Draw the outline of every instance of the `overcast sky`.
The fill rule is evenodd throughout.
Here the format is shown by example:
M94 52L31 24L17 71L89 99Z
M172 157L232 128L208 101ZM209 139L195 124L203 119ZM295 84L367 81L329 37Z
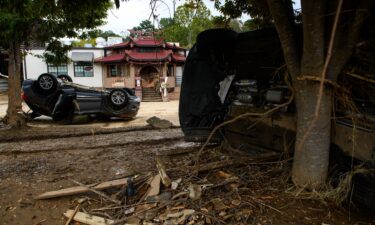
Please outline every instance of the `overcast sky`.
M121 2L120 9L115 9L109 10L107 20L107 24L101 27L102 31L111 30L116 33L121 34L121 32L127 32L127 30L139 25L141 21L146 20L150 18L151 10L149 3L150 3L150 0L132 0ZM168 6L168 8L165 4L159 3L156 9L156 14L159 15L159 18L170 17L170 14L173 14L173 0L163 0ZM206 0L202 0L211 12L211 14L216 16L221 14L214 8L214 1ZM176 7L183 4L186 1L182 0L176 0ZM300 8L300 0L296 0L295 8ZM247 16L243 16L241 19L243 22L250 18ZM157 27L157 23L155 21L154 25Z
M129 0L131 1L121 2L119 9L115 9L109 10L107 20L107 24L101 27L103 31L107 30L111 30L116 33L120 33L127 30L139 25L141 21L146 20L150 18L151 10L149 3L150 3L150 0ZM173 0L164 0L165 3L169 5L168 7L164 4L159 4L156 10L156 14L159 15L159 18L170 17L170 14L173 14ZM221 14L214 8L214 2L209 0L203 0L205 4L210 10L212 15L217 15ZM186 1L182 0L176 0L176 7L183 4ZM157 28L157 24L155 21L155 25ZM246 17L242 18L246 20Z

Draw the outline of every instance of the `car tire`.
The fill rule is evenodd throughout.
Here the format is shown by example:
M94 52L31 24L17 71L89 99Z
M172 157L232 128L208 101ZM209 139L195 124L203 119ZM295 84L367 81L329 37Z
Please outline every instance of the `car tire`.
M46 94L47 95L52 93L56 91L58 82L56 77L54 75L46 73L42 74L38 77L36 84L40 93L42 94Z
M72 78L68 75L64 74L60 75L59 75L56 77L64 81L73 82Z
M116 90L112 90L109 95L109 102L110 102L112 107L116 109L120 109L122 108L128 103L129 99L127 92L121 89L114 89Z

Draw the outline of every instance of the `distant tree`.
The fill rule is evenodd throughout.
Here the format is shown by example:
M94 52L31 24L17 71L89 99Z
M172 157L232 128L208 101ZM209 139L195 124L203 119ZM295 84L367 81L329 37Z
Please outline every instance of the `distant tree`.
M87 36L92 39L94 39L98 37L101 37L107 39L109 37L121 37L121 35L117 34L110 30L106 31L103 31L99 29L93 29L95 30L91 30L87 32ZM85 39L87 38L82 38Z
M163 29L173 25L174 24L174 20L171 18L161 18L159 24L159 29Z
M219 16L213 16L212 19L213 26L216 28L225 28L229 27L230 17L225 16L221 15Z
M78 35L81 30L92 29L103 24L107 15L107 11L112 5L111 0L88 0L84 1L62 0L50 1L52 0L41 0L35 1L25 0L2 0L0 3L0 47L8 50L9 55L8 80L9 85L8 98L9 100L6 119L6 123L13 127L19 127L25 124L24 118L21 114L22 110L21 89L21 64L22 52L21 45L27 46L30 41L48 42L55 43L49 46L51 52L65 50L60 44L56 44L58 39L64 37L74 37Z
M141 31L146 33L147 32L151 32L155 30L155 28L151 21L149 20L144 20L138 25L140 26L133 27L133 30L137 31Z
M187 47L191 47L195 41L197 35L201 32L214 26L211 20L211 16L210 12L201 0L198 3L194 4L190 2L178 7L175 14L174 22L173 24L162 29L162 35L167 41L178 42L182 45Z

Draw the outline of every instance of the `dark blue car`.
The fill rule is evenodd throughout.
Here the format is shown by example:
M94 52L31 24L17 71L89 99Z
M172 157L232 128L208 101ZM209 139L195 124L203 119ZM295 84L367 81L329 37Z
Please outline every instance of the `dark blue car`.
M22 89L23 89L22 98L33 112L29 114L32 118L43 115L52 117L54 121L66 120L71 121L74 115L80 115L84 114L94 116L98 116L106 118L114 117L127 118L131 118L135 117L139 109L140 103L140 99L134 95L134 91L127 88L108 89L102 88L93 88L73 83L71 78L67 75L61 75L57 76L48 73L44 73L39 76L37 80L28 79L23 82Z

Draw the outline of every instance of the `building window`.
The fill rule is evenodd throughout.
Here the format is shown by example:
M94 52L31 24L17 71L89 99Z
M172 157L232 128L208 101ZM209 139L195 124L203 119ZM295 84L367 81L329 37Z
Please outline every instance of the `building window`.
M93 77L93 64L92 62L80 61L76 61L78 62L74 62L74 76L77 77Z
M110 64L112 65L108 65L108 77L119 77L123 76L121 64Z
M172 76L176 75L174 73L174 65L169 64L168 66L167 75L168 76L172 77Z
M62 64L58 65L47 64L47 72L53 74L57 75L68 74L67 66L66 64Z

